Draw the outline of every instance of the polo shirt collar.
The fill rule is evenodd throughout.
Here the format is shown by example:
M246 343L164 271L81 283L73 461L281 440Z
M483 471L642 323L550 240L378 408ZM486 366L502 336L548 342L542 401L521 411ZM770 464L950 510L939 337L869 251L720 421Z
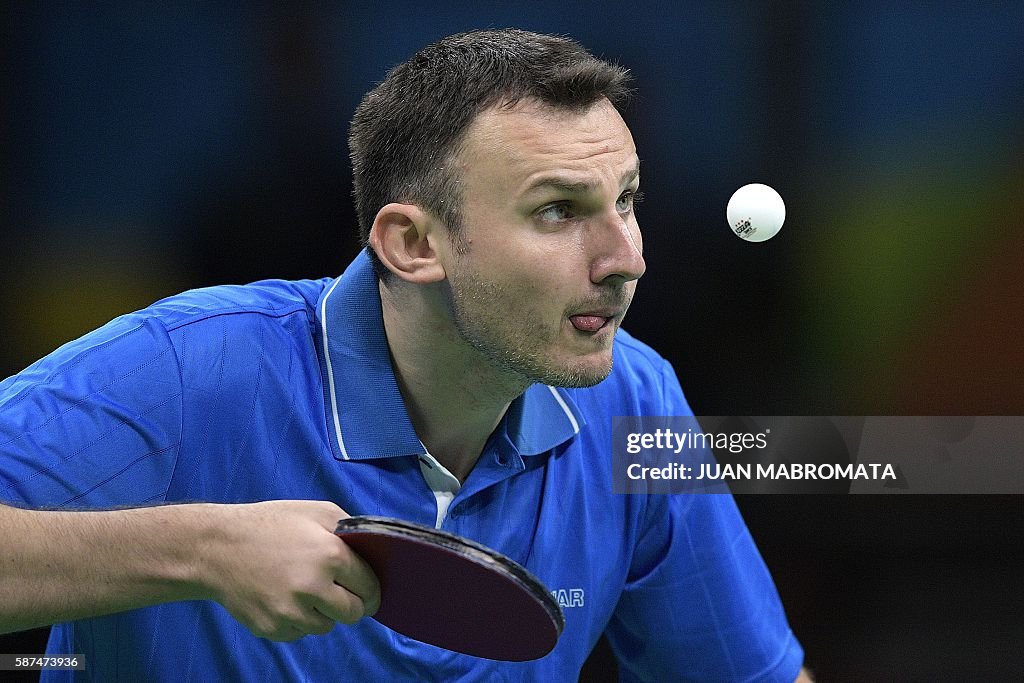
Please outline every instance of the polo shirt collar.
M394 375L384 327L377 280L367 253L364 249L342 274L326 288L317 305L320 351L325 356L322 366L329 431L338 457L351 460L424 454L425 450L410 421ZM585 422L569 391L535 383L512 403L498 428L519 455L540 455L572 438Z

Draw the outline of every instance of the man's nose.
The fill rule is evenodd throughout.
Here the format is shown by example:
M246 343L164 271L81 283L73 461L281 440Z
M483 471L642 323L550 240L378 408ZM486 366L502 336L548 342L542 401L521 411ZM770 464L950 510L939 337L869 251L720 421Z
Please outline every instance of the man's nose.
M623 217L616 211L611 215L599 217L594 226L594 257L591 268L591 281L598 285L611 278L619 280L619 284L638 279L644 274L646 267L642 254L642 238L636 222Z

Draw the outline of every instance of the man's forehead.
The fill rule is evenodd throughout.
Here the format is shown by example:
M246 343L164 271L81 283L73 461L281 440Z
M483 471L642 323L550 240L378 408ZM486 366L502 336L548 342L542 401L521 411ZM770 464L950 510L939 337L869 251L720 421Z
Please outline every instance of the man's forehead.
M534 100L525 100L510 106L493 106L477 115L464 137L460 156L465 167L484 166L496 167L514 175L542 171L545 164L566 165L584 170L599 164L608 164L622 171L637 164L636 150L628 128L613 105L606 100L600 100L586 109L572 110L556 108Z

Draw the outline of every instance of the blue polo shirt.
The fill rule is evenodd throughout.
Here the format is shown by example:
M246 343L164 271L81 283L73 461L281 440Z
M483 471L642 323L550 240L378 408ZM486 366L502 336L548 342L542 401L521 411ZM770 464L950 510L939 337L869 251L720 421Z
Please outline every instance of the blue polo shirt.
M0 385L0 501L18 506L83 509L199 501L234 503L279 499L331 500L350 513L399 517L469 537L509 556L532 571L554 592L565 610L566 628L553 653L535 662L505 663L461 655L408 639L367 618L352 626L338 625L329 634L283 643L256 638L212 601L176 602L53 627L49 653L84 653L88 664L77 680L207 681L212 680L573 681L601 633L607 633L625 680L793 681L804 654L788 626L770 577L729 495L624 495L612 493L611 423L614 415L690 415L675 374L665 360L623 331L617 334L612 375L593 389L564 389L535 384L513 402L464 484L459 486L424 449L408 418L390 363L375 276L364 252L337 280L271 281L190 291L114 321L56 351ZM43 680L71 680L71 672L47 672Z

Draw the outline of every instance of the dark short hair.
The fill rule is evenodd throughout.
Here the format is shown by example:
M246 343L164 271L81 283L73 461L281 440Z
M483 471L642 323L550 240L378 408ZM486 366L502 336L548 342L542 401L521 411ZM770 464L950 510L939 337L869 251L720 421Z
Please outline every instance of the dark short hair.
M444 222L454 245L461 245L461 198L456 170L451 163L466 130L478 114L494 105L511 106L520 100L532 98L556 108L582 111L604 97L621 110L630 95L628 70L595 57L573 39L512 29L467 32L450 36L420 50L411 59L393 68L379 85L363 97L351 123L349 141L354 178L354 196L362 243L368 245L369 231L380 208L393 201L417 204ZM378 277L386 277L387 271L371 248L370 253Z

